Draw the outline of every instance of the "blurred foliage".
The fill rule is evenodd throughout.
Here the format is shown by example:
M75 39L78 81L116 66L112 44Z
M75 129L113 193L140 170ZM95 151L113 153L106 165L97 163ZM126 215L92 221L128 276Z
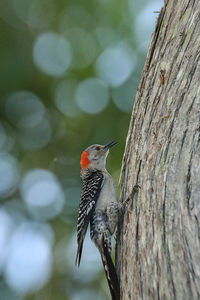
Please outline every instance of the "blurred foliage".
M1 200L0 215L0 300L22 299L49 300L110 299L99 255L87 236L81 266L78 270L74 265L76 246L76 221L80 192L80 153L92 143L104 144L112 140L118 141L118 145L112 149L107 165L108 169L118 183L123 152L134 99L142 70L151 33L154 27L156 16L153 12L161 9L162 1L133 0L125 1L103 0L89 1L21 0L0 1L0 97L0 196Z

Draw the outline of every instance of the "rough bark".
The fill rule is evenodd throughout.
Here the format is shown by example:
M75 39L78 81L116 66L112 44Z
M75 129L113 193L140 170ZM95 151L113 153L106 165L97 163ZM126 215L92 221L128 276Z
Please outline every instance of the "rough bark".
M136 97L127 138L121 176L122 189L121 200L124 201L130 197L132 201L128 210L121 214L117 247L117 265L121 283L121 299L200 299L200 155L200 4L199 0L167 0L160 12L154 34L153 34L141 80ZM138 193L132 193L133 187L137 184L141 185Z

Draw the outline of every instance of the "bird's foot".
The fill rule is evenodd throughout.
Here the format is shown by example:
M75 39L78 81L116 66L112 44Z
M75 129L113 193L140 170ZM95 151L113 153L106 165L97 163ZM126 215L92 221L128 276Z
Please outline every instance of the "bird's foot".
M133 188L131 193L127 199L119 204L119 208L120 210L122 209L126 209L128 208L129 213L131 210L132 205L134 196L138 193L139 189L140 189L142 188L138 185L135 185Z

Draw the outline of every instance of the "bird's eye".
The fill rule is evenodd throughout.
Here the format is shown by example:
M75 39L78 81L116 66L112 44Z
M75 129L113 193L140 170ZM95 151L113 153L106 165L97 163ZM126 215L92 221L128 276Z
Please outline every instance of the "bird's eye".
M100 150L100 147L98 146L94 149L98 151Z

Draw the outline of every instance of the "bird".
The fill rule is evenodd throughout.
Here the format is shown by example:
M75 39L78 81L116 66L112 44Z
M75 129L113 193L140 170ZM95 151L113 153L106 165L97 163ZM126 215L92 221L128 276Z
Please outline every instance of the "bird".
M82 152L80 164L81 164L82 189L78 211L77 230L77 243L78 245L75 264L79 266L80 264L82 254L84 239L90 222L90 236L95 245L98 249L100 253L112 299L113 300L120 300L120 289L119 282L114 264L112 258L111 236L114 234L118 221L119 207L115 182L106 169L106 161L110 148L114 146L117 142L113 141L105 145L95 144L90 146Z

